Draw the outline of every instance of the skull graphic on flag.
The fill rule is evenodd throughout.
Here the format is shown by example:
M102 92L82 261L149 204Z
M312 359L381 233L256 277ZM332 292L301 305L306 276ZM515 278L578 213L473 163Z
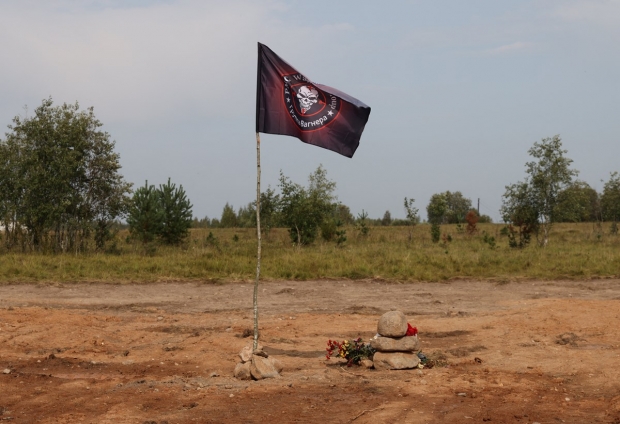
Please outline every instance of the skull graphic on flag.
M318 92L314 87L304 85L298 89L297 96L302 115L310 111L313 106L318 102Z

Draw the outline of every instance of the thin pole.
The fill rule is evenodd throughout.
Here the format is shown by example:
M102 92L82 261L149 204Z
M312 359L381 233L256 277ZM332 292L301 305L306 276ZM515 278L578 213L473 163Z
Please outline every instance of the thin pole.
M260 215L260 179L261 175L260 160L260 137L258 132L256 133L257 149L257 194L256 207L257 229L257 260L256 277L254 287L253 299L254 319L254 328L253 351L257 349L259 333L258 332L258 287L260 275L261 257L261 238Z

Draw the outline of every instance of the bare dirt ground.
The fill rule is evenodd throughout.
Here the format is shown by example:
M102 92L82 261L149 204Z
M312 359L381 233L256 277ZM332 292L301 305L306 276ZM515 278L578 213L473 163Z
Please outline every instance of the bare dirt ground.
M141 285L88 284L70 285L9 285L0 287L0 421L20 423L261 423L265 422L446 423L620 423L620 279L576 282L524 282L505 284L471 281L405 284L368 281L263 282L259 296L261 343L286 366L281 378L255 382L239 381L231 377L240 349L250 341L242 332L252 327L252 284L173 283ZM423 353L448 363L431 369L403 371L375 371L324 360L327 339L372 338L380 314L392 309L400 309L419 330Z

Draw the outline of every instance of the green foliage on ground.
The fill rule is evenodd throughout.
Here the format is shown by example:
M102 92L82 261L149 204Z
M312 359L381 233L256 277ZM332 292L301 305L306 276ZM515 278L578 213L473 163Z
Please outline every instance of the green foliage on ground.
M432 243L428 224L415 225L411 244L405 227L374 227L366 237L351 237L342 245L317 239L314 244L298 248L291 245L288 229L275 228L268 239L263 239L261 276L264 280L285 279L307 280L329 278L365 279L369 278L402 281L442 281L458 278L490 279L500 281L527 279L579 279L620 277L620 236L609 234L609 224L561 223L553 227L552 234L554 242L543 249L534 244L522 249L509 249L507 237L500 234L501 224L478 224L479 234L471 235L457 231L454 225L441 226L444 232L452 235L449 245ZM256 262L256 235L254 229L193 229L187 242L179 247L154 245L152 251L146 252L141 243L127 240L127 230L120 231L116 239L117 249L114 253L67 254L17 253L0 250L0 283L36 282L75 282L104 281L116 283L183 280L228 281L251 281L254 277Z

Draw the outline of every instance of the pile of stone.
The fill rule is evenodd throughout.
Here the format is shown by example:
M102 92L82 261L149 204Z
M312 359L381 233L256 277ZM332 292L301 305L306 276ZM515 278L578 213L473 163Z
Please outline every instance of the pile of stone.
M373 359L374 369L393 370L410 369L417 368L420 362L417 352L419 349L419 340L417 336L406 336L408 328L407 320L404 314L399 311L390 311L381 316L378 323L377 334L370 342L371 347L376 350Z
M259 380L267 378L275 378L279 376L283 368L281 362L265 353L260 343L254 351L252 343L243 348L239 354L241 362L237 363L234 372L235 377L242 380Z

